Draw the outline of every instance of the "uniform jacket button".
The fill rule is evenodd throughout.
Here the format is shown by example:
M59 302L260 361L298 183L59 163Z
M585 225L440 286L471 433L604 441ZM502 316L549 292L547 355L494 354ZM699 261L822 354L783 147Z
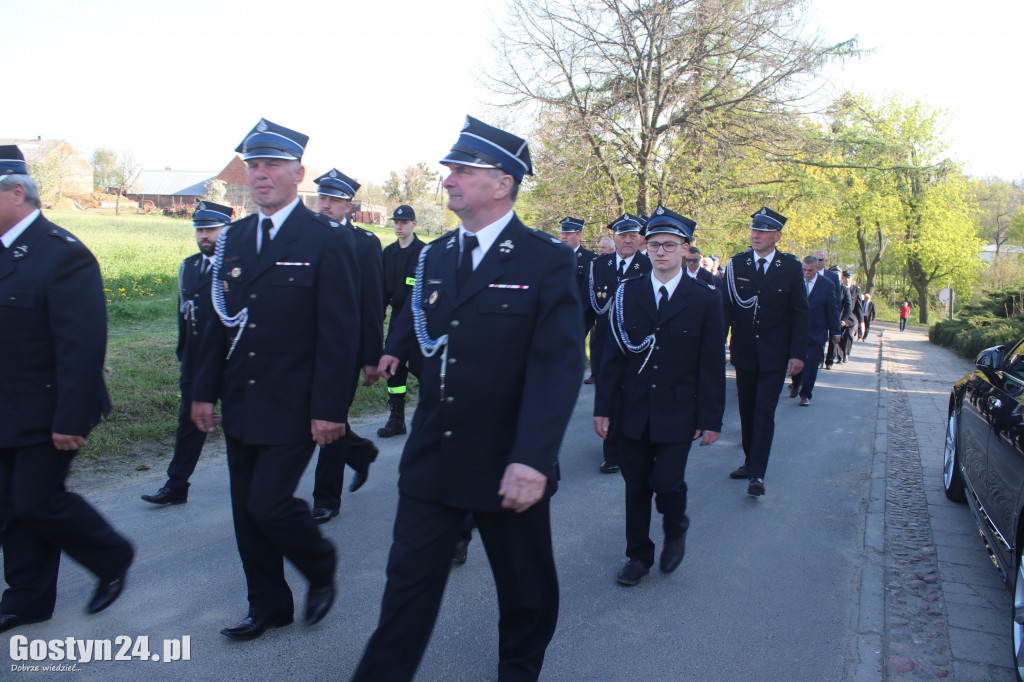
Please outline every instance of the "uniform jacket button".
M445 402L450 404L454 402L454 397L450 396L449 396L445 398Z
M248 354L248 355L250 358L255 356L255 352L250 351Z
M457 359L453 357L448 359L448 364L451 365L455 364L457 360Z
M445 438L451 438L452 436L452 431L448 430L449 431L445 431L443 434Z
M251 385L253 385L257 382L253 379L249 379L251 380L248 380L248 384Z
M457 320L451 320L450 322L450 326L454 328L459 326L459 321Z
M251 299L255 299L257 298L257 294L255 293L251 293L249 297Z
M248 326L248 328L256 328L256 323L249 323Z

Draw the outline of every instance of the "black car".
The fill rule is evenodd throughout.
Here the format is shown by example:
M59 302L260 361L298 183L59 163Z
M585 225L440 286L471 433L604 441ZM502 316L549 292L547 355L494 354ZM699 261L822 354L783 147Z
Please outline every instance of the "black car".
M1004 345L985 350L977 358L976 369L955 384L950 397L943 465L944 489L949 500L967 503L974 515L991 558L1006 583L1013 591L1012 629L1014 662L1018 680L1024 679L1024 564L1021 559L1024 546L1024 401L1024 340L1008 351Z

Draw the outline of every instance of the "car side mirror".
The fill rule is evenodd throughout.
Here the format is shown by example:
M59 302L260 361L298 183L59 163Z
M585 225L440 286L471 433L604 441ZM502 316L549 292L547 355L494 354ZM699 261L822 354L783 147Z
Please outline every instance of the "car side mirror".
M1002 369L1004 361L1005 346L1001 345L984 350L980 353L976 360L976 368L980 370L999 371Z

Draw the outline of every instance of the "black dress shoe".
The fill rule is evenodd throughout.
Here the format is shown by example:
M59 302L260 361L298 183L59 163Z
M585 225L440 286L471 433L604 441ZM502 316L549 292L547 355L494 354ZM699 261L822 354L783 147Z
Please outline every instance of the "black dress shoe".
M355 469L355 475L349 488L349 492L355 492L365 484L368 478L370 465L367 463L362 467Z
M307 597L307 602L304 623L307 625L312 625L320 621L329 611L333 603L335 596L335 588L333 582L324 586L315 588L310 587Z
M49 620L52 616L39 616L33 617L14 614L6 614L0 613L0 633L23 625L25 625L42 622Z
M585 379L583 383L587 385L592 385L596 383L596 377L592 374L587 378Z
M122 593L128 568L127 567L116 577L109 580L101 580L98 585L96 591L87 606L87 613L92 614L96 614L110 606Z
M288 615L273 618L261 619L248 616L238 623L232 626L222 629L220 633L232 639L241 640L249 640L257 638L263 634L268 628L285 626L293 623L293 616Z
M315 507L312 513L312 517L315 523L320 524L326 523L333 518L339 515L339 509L330 509L319 507Z
M660 558L660 568L663 573L671 573L680 565L685 553L685 534L674 540L666 540Z
M453 554L453 563L460 564L465 564L468 556L468 546L470 542L470 538L460 538L455 547Z
M751 478L748 485L747 494L753 496L763 496L765 493L765 487L763 479L759 478Z
M649 566L638 560L633 559L627 562L619 572L615 580L621 585L628 586L634 586L638 584L642 578L648 574L650 569Z
M745 464L739 467L733 471L729 474L729 478L734 479L746 479L749 477L747 468Z
M611 464L605 461L604 461L599 468L600 473L607 474L611 474L618 473L620 469L619 465L615 464Z
M141 499L147 502L158 505L182 504L187 502L187 489L184 491L175 491L166 485L158 490L156 494L152 495L146 494L142 495Z

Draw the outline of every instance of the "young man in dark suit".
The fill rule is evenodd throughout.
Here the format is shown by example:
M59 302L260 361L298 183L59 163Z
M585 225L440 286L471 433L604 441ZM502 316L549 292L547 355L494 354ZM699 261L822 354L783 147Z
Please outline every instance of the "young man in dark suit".
M602 375L595 392L594 429L601 438L608 436L610 415L619 414L619 461L625 482L627 561L616 578L619 585L635 586L654 564L654 544L649 537L652 495L662 518L664 541L660 561L660 569L668 574L679 566L685 551L687 491L685 469L691 443L699 438L701 446L714 444L721 431L725 394L724 340L720 297L712 284L686 274L681 266L696 223L659 205L647 225L646 240L653 268L650 274L631 277L620 284L615 298L614 325L602 362Z
M174 453L168 466L166 483L154 494L143 494L140 499L156 505L173 505L187 502L190 477L195 469L207 435L191 422L192 387L200 347L202 326L213 314L211 298L212 264L216 243L222 229L230 223L233 211L232 207L204 201L197 205L193 218L193 225L199 252L185 259L180 265L178 275L178 340L176 353L180 366L180 406Z
M792 376L790 397L800 396L800 405L809 407L819 365L821 362L823 345L828 337L838 342L840 330L838 317L834 303L834 288L829 280L818 273L816 256L809 256L803 259L802 270L808 302L808 318L809 322L807 351L802 371Z
M523 175L532 172L527 143L520 138L470 117L451 152L441 162L451 172L444 182L449 208L461 217L461 226L424 248L413 293L387 343L380 367L385 376L394 372L400 359L418 346L424 357L420 398L399 468L399 500L379 622L355 674L353 680L412 680L432 632L467 511L473 514L494 575L499 605L499 679L537 679L557 620L559 594L551 542L549 503L558 481L558 451L579 391L583 368L582 311L575 277L576 257L560 240L523 226L512 209Z
M86 443L86 437L111 407L103 377L107 327L104 290L99 265L89 250L74 236L41 216L38 184L29 176L22 152L14 145L0 146L0 349L0 539L4 560L4 577L8 586L0 599L0 632L51 618L56 601L58 574L62 552L90 570L100 581L85 610L92 614L107 608L121 594L134 553L131 545L86 501L63 486L73 457Z
M214 260L212 288L216 315L204 326L200 366L193 388L192 419L207 434L222 420L214 411L214 402L221 399L236 539L248 586L248 614L241 622L220 631L230 639L256 639L267 629L293 622L293 597L284 575L285 557L303 574L309 584L304 620L311 625L325 616L334 600L335 550L320 533L305 502L293 496L316 445L327 446L344 436L358 358L360 320L353 237L333 221L306 208L299 199L298 186L304 175L301 159L308 137L262 119L236 150L243 154L249 186L259 211L233 224L220 238Z
M750 230L751 249L732 256L726 272L725 322L731 327L730 360L735 369L745 463L729 474L731 478L748 480L747 494L758 497L765 494L764 478L774 433L774 415L786 377L800 372L803 368L808 338L807 300L800 262L794 256L775 250L787 218L766 207L752 215Z

